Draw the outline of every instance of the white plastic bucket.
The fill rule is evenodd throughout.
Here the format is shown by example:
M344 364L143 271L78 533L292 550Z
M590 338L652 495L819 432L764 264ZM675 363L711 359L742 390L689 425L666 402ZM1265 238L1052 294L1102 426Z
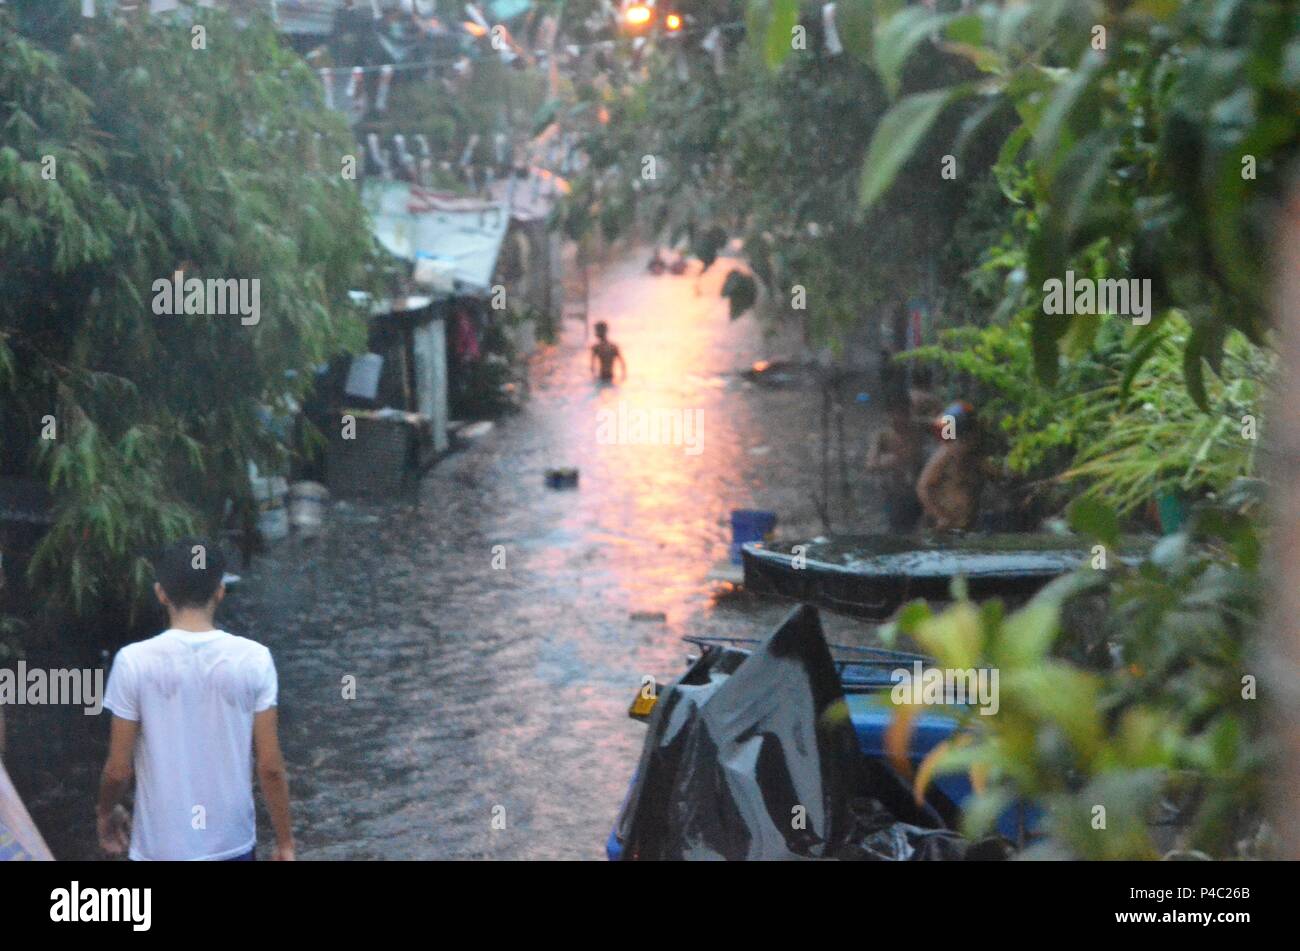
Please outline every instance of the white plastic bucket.
M384 361L381 355L373 353L364 353L356 356L352 359L344 386L345 395L366 399L373 399L377 398L380 379Z
M285 498L288 493L287 479L280 476L266 477L255 475L250 479L253 495L258 507L258 529L264 540L270 542L281 540L289 535L289 524L288 513L285 507Z
M291 485L288 517L292 529L304 535L313 535L319 532L323 520L324 508L330 494L325 486L315 482L301 481Z
M280 541L289 535L289 524L287 511L282 504L276 507L260 510L258 518L258 529L264 540L268 542Z

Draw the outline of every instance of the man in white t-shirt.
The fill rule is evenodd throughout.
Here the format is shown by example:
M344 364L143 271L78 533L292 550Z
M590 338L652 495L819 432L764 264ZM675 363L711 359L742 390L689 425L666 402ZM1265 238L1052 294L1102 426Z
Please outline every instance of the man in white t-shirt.
M187 539L167 547L156 564L155 594L168 611L169 629L152 638L123 647L114 660L103 704L113 713L108 757L102 774L96 823L101 847L112 856L129 847L132 860L253 860L256 843L255 809L252 791L253 760L276 835L275 860L295 859L287 776L278 740L276 671L268 648L214 628L215 609L224 596L224 559L219 549L200 539ZM120 803L135 778L134 814L129 819Z

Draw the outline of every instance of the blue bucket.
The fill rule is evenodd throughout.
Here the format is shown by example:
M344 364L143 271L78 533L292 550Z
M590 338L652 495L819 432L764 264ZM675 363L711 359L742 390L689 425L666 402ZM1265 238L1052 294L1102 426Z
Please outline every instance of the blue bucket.
M777 519L776 513L762 510L731 510L732 540L730 548L731 561L736 564L741 564L741 546L748 542L761 542L767 540L774 530Z

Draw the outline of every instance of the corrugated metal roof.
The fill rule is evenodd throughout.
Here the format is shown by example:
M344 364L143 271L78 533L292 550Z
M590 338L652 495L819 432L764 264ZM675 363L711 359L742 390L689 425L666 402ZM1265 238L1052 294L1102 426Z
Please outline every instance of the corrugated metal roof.
M436 193L402 182L371 179L362 184L362 199L371 215L375 236L389 252L416 265L416 279L437 290L467 289L481 292L489 289L500 248L509 224L509 218L503 204Z

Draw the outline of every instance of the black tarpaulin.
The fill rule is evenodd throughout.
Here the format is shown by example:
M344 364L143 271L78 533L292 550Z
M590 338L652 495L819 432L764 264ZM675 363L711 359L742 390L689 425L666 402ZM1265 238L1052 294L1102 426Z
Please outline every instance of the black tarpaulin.
M624 856L644 859L703 858L737 859L823 857L834 854L847 836L852 818L846 807L850 791L846 767L857 750L838 677L814 610L803 606L792 612L778 630L752 653L729 649L710 650L665 692L652 717L635 788L628 809Z
M933 808L915 805L905 784L882 762L864 760L849 718L840 680L814 607L797 607L765 642L751 652L732 648L712 648L662 694L648 725L649 733L618 832L624 860L701 859L818 859L829 858L893 860L963 858L968 843L947 828Z

